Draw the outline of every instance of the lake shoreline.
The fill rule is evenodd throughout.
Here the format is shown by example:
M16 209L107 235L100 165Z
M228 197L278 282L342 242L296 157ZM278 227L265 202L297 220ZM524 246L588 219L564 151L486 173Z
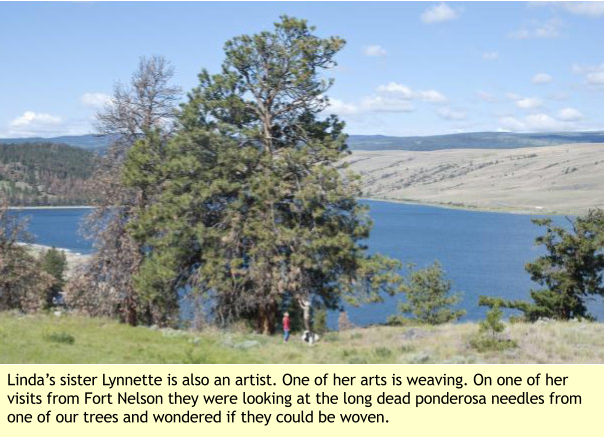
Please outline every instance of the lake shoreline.
M83 254L66 248L54 247L55 249L64 253L67 261L66 279L72 278L78 269L89 261L92 255L90 254ZM16 243L27 247L37 256L53 248L51 246L34 243Z
M414 205L432 207L453 210L487 213L497 213L519 215L552 216L574 216L577 215L570 212L557 212L537 210L510 209L505 207L499 208L494 206L493 208L462 204L453 204L412 200L405 200L385 198L367 197L362 197L358 200L391 203L397 204Z
M81 206L9 206L8 209L11 210L58 210L63 209L67 210L84 209L94 209L94 206L87 206L83 205Z
M528 210L503 207L484 207L465 204L453 204L421 201L410 199L397 199L370 197L360 197L358 200L414 205L434 207L439 208L477 212L492 213L500 213L520 215L534 215L563 216L573 216L577 215L570 212L556 211ZM89 209L94 209L94 206L81 205L83 206L9 206L8 210L66 210Z

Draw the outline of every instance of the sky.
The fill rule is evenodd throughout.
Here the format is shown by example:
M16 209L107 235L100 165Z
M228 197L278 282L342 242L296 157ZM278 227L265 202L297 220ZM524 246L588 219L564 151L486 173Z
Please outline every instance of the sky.
M327 94L331 103L329 110L345 120L349 134L422 135L483 131L541 132L591 130L603 130L604 106L603 76L604 30L603 2L367 2L205 2L201 3L153 2L68 2L60 3L0 2L0 138L92 134L94 115L109 99L115 82L128 82L141 56L164 55L175 67L174 82L186 91L196 86L198 73L204 68L218 73L223 57L223 43L232 37L270 29L282 13L304 19L315 25L320 36L338 35L348 42L337 58L338 66L326 73L336 81Z

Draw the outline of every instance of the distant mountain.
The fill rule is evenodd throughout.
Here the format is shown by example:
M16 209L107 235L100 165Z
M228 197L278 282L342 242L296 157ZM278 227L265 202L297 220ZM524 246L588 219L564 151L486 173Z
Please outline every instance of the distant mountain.
M50 138L30 137L32 138L10 138L4 139L0 138L0 144L44 143L63 144L87 150L101 150L106 148L109 144L110 140L110 136L86 135L82 135L78 136L62 136Z
M392 150L423 151L430 151L446 149L508 149L532 147L540 147L571 143L604 143L604 132L599 132L575 132L553 133L519 133L497 132L483 132L428 136L399 137L376 135L367 136L361 135L350 135L348 143L351 150L365 150L369 151Z
M465 133L429 136L417 136L403 137L376 135L350 135L348 143L351 150L366 150L370 151L391 150L425 151L468 148L481 149L507 149L531 147L541 147L569 143L604 143L604 131L588 132L530 133L486 132ZM43 142L60 143L88 150L103 151L111 141L110 136L83 135L81 136L65 136L50 138L28 138L0 139L0 143L11 143L16 144L36 142Z
M88 180L92 175L98 155L91 151L62 144L43 143L0 144L0 199L8 199L10 206L51 206L84 205L89 204L90 200L86 187Z

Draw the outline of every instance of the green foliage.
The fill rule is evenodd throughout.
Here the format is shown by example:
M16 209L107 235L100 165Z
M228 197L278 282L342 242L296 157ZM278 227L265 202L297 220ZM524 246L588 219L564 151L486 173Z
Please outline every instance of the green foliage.
M454 310L451 307L460 301L460 294L451 294L451 281L444 278L444 272L439 262L436 260L432 266L412 271L408 276L402 288L406 295L406 302L399 304L399 310L403 313L409 313L413 315L415 320L419 322L433 325L445 323L458 320L465 314L465 310ZM395 323L397 319L391 319L391 323Z
M395 272L400 264L385 257L369 255L361 242L368 237L372 225L365 208L356 201L360 191L356 175L343 176L340 167L347 150L343 124L335 116L321 117L328 104L325 94L332 82L322 75L335 65L334 56L345 44L339 37L319 38L305 21L283 16L271 31L237 37L225 43L225 57L220 74L200 73L198 86L190 94L179 115L179 130L166 145L152 135L136 144L129 153L125 164L124 181L130 187L143 191L150 186L162 187L155 200L137 211L129 228L136 241L146 249L146 256L136 277L137 290L146 300L172 306L180 289L187 288L190 292L212 300L215 320L224 324L243 319L254 320L259 332L272 333L279 322L279 309L291 303L299 305L307 326L313 305L336 310L343 302L380 301L382 292L394 294L401 280Z
M27 312L36 311L42 308L54 281L52 277L42 270L39 260L32 254L30 248L22 244L33 242L33 237L26 230L28 221L18 213L9 210L7 202L0 202L0 310L17 310Z
M45 339L50 342L52 342L64 344L70 344L68 345L74 344L75 340L75 337L68 333L64 332L54 332L45 336Z
M479 323L479 332L470 338L470 345L479 352L498 351L502 351L517 347L517 343L513 340L501 337L501 333L505 330L506 326L502 321L502 312L500 308L501 304L503 304L503 300L496 298L491 300L481 295L480 302L490 307L486 314L486 318Z
M518 347L517 342L511 339L506 339L496 338L489 336L479 334L472 337L469 342L470 345L479 352L488 352L503 351L511 349Z
M51 307L55 298L57 297L62 290L65 284L65 279L64 275L67 267L67 260L64 251L58 250L54 247L41 254L41 266L42 270L50 275L55 280L47 295L46 300L46 307Z
M530 291L533 302L521 301L510 301L500 298L481 296L478 304L484 306L497 306L520 310L528 321L535 321L541 318L567 320L575 318L580 319L593 319L586 309L586 299L593 295L603 296L603 209L592 210L585 216L576 218L571 224L571 231L553 224L551 219L534 219L533 222L546 228L546 233L536 239L536 244L545 246L546 254L529 263L525 267L532 279L546 288Z
M479 325L479 332L487 334L494 338L500 333L504 331L505 327L504 323L502 323L502 311L498 307L494 307L487 311L485 320L481 321Z
M327 311L324 309L316 309L313 314L313 332L320 334L324 334L328 331L327 322Z
M88 205L91 199L87 190L86 184L92 173L98 157L92 152L61 144L41 143L4 144L0 143L0 194L12 205L32 206L45 205Z

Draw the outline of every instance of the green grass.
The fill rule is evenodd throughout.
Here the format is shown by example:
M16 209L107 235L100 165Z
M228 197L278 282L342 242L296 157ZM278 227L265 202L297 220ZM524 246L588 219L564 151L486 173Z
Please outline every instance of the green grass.
M216 363L475 363L603 363L603 324L596 323L560 322L528 324L520 323L509 325L503 335L515 342L517 347L498 350L479 351L471 345L471 341L478 331L478 326L472 323L437 326L374 327L341 332L328 332L318 344L312 346L302 343L297 335L293 335L290 342L284 344L280 335L269 337L251 333L222 331L212 329L201 332L192 332L132 327L103 319L94 319L72 315L21 315L13 313L0 313L0 363L180 363L193 364Z

